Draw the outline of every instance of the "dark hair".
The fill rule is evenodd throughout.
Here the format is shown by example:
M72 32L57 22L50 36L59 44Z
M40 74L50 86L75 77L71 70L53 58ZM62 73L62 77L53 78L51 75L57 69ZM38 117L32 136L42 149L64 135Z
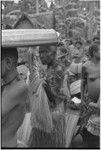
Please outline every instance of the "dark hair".
M87 44L91 44L91 40L87 40L86 42Z
M79 43L81 46L82 44L82 42L81 41L77 41L76 40L75 45Z
M96 36L94 36L93 39L93 41L98 40L100 40L100 37Z
M23 65L24 65L28 62L23 61L25 62L18 62L17 64L18 66Z
M39 51L42 50L46 50L50 48L50 46L48 45L42 45L39 47Z
M100 47L96 44L92 44L89 48L89 54L92 58L93 56L93 52L98 52L99 48Z
M42 50L46 51L49 50L50 50L50 46L57 46L57 44L48 44L50 45L46 44L48 45L42 45L39 47L39 51ZM56 51L57 50L53 51L56 52Z
M11 26L7 24L5 27L5 29L12 29L12 27Z
M59 42L57 46L60 47L64 45L63 42Z
M69 45L72 45L73 43L73 41L71 39L69 42Z
M13 58L15 64L17 65L18 57L18 52L16 47L1 47L1 55L2 59L3 59L7 57L9 57Z

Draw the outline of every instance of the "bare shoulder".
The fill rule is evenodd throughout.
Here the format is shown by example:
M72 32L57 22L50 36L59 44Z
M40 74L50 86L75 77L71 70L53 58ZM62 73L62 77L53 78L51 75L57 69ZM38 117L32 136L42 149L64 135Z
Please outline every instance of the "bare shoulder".
M82 67L82 70L85 71L89 70L89 69L91 65L91 61L88 61L84 63Z
M88 61L84 63L83 66L84 68L88 68L91 62L89 61Z
M11 84L5 91L2 95L2 116L6 115L11 110L16 106L19 105L23 105L21 104L25 105L26 100L28 96L28 88L26 83L23 83L25 82L20 80L18 81L17 81Z

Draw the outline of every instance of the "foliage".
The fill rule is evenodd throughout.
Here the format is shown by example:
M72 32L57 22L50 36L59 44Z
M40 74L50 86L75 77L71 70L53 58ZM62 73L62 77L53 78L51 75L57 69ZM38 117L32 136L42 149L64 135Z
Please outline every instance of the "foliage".
M44 12L53 11L53 13L55 17L49 17L52 15L44 15L47 17L39 16L34 16L34 15L36 12L36 0L22 0L17 4L13 3L15 2L10 2L4 1L2 2L5 7L5 9L1 12L7 16L5 16L2 17L2 24L4 25L8 23L11 26L23 11L27 13L28 14L32 14L32 15L31 19L35 18L34 17L42 24L48 28L50 28L53 26L51 25L54 21L56 31L57 31L62 34L61 35L62 38L70 38L69 35L70 33L71 38L77 35L77 34L81 36L86 39L87 37L87 33L89 29L88 21L91 16L89 14L90 7L92 4L88 2L85 3L78 0L54 0L56 4L50 4L53 5L52 7L48 8L46 3L45 0L39 0L39 12ZM99 2L95 2L95 8L94 13L92 17L94 18L92 32L95 33L100 29L100 27ZM83 12L83 8L86 7L86 13L88 13L88 15L84 15ZM77 33L74 31L77 30Z

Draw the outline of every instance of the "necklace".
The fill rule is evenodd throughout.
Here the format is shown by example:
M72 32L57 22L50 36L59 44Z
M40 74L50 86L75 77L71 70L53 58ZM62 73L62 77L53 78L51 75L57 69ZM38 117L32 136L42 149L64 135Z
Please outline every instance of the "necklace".
M9 85L17 78L18 74L13 78L13 79L6 83L1 86L1 91L3 91L6 86Z

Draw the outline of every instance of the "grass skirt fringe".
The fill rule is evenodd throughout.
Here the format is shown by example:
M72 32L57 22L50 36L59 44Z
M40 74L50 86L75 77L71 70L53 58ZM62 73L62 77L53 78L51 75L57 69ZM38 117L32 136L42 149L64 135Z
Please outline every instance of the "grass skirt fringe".
M54 128L52 132L50 133L44 132L44 131L37 128L33 128L29 139L28 146L28 147L39 148L58 148L65 147L65 130L64 132L65 126L65 118L64 114L62 114L57 117L53 119Z

